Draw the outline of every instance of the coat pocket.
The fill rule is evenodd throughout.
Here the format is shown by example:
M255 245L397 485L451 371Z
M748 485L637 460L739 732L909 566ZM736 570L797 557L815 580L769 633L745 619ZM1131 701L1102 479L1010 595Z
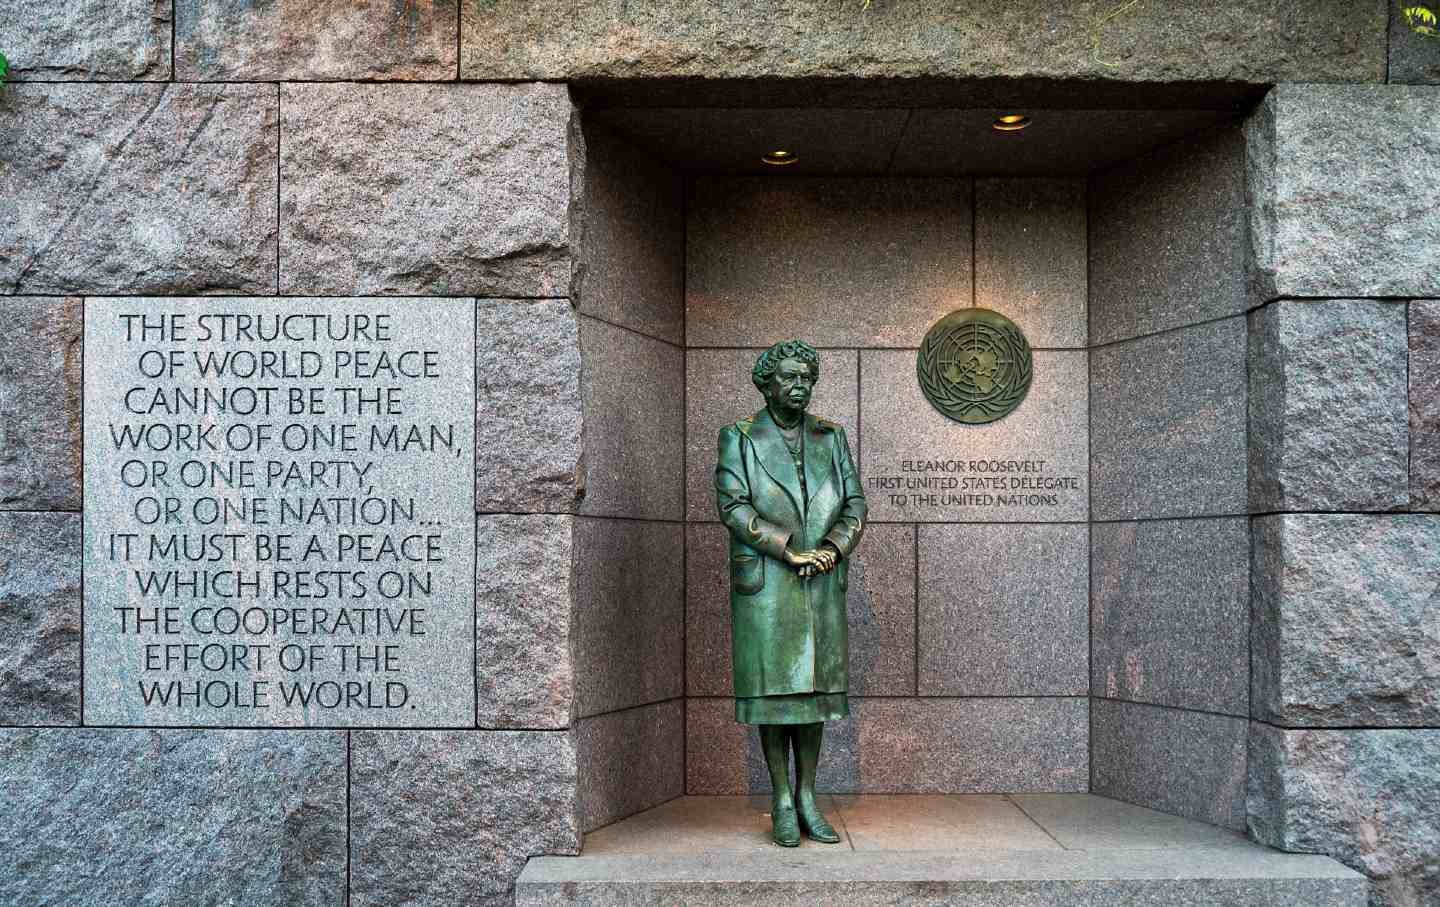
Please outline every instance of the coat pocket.
M757 555L744 554L746 555L733 555L730 562L732 590L740 595L750 595L760 592L764 585L764 559Z

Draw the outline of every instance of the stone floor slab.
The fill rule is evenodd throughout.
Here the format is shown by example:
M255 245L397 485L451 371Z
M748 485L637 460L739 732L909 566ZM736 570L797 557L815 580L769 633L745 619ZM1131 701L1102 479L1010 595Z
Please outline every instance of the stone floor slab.
M1017 794L1008 798L1015 806L1052 836L1059 846L1069 850L1150 849L1201 846L1249 846L1247 839L1240 833L1229 829L1168 814L1104 797L1082 794Z
M699 855L718 852L766 853L776 848L771 839L770 800L769 795L682 797L586 835L583 852L584 856L657 855ZM816 800L842 838L838 845L822 845L805 838L800 849L850 850L849 838L839 821L835 798L821 794Z
M853 849L860 851L972 850L976 849L1059 850L1061 845L1005 796L975 795L862 795L836 797L840 815L846 826Z

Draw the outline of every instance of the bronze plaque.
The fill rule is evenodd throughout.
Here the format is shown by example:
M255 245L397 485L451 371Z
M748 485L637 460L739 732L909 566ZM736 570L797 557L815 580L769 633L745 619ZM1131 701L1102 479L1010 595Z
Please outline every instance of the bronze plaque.
M927 332L917 357L917 377L925 396L936 409L949 418L967 424L984 424L999 420L1017 408L1028 393L1033 373L1032 353L1028 342L1018 326L996 311L977 307L955 311L945 316Z

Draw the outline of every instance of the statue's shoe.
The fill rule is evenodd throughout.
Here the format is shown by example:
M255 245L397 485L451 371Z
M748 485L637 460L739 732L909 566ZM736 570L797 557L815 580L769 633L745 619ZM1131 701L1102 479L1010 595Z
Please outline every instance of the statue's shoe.
M795 807L772 808L772 836L775 843L784 847L797 847L801 841L801 836Z
M817 808L812 811L803 809L798 812L799 827L813 840L822 843L839 843L841 839Z

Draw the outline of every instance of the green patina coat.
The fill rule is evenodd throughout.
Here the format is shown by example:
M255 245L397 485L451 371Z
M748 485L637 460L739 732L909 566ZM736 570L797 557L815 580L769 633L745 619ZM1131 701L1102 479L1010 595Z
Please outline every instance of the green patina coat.
M749 419L721 428L715 481L720 518L729 530L733 673L737 698L815 692L842 692L848 689L848 641L846 597L850 555L860 540L867 507L842 428L807 414L803 436L807 499L802 499L797 470L779 430L766 409ZM834 570L805 580L782 559L787 543L794 552L814 549L828 540L843 556Z

